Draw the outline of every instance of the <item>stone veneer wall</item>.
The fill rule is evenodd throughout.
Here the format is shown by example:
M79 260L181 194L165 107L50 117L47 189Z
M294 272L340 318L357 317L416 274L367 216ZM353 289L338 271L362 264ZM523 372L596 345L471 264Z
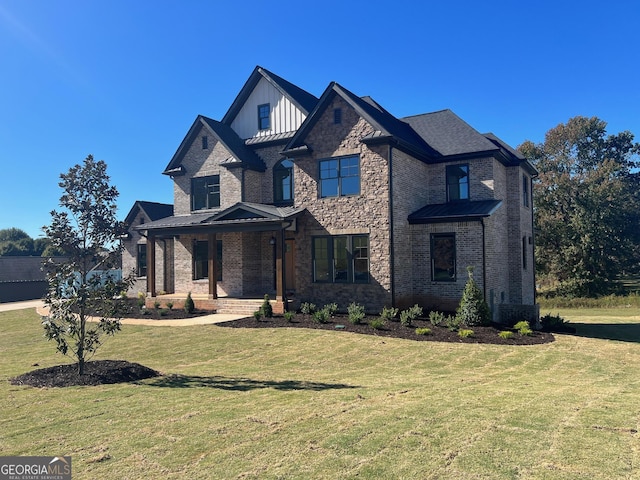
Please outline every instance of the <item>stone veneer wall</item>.
M359 117L355 111L340 98L336 96L305 141L313 151L311 155L296 158L294 171L295 205L307 207L308 212L299 219L296 252L297 298L301 301L310 301L320 305L335 301L343 311L353 301L364 304L370 312L379 312L383 306L391 303L390 291L391 281L389 254L390 233L388 204L389 200L387 160L378 152L370 149L360 140L374 131L372 126ZM355 234L369 234L370 284L339 284L313 283L312 246L312 237L318 235L351 235ZM325 198L319 198L318 181L320 159L348 155L360 155L360 195ZM332 111L336 108L342 108L342 124L334 124Z

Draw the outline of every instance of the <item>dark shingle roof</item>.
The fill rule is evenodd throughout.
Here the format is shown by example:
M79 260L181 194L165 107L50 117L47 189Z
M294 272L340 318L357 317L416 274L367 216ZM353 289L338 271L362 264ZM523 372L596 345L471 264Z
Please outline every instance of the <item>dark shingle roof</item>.
M293 102L302 111L307 114L314 108L318 101L315 96L295 85L262 67L256 66L249 78L244 85L222 120L223 123L230 125L242 108L248 98L259 81L263 78L265 79Z
M443 204L428 205L409 215L408 220L410 224L421 224L447 222L456 222L476 220L492 215L502 204L502 200L483 200L481 201L474 201L454 202Z
M143 201L136 201L125 218L125 224L131 225L137 215L138 210L144 211L151 221L155 221L173 215L173 205L155 202Z
M420 137L443 156L459 155L493 151L498 150L496 145L479 133L449 109L436 112L403 118L402 120L411 126Z
M188 150L192 144L197 138L201 127L205 129L222 143L233 157L232 161L228 163L228 166L240 166L258 171L264 171L266 167L263 161L257 156L255 152L246 145L229 125L217 121L201 115L199 115L196 119L171 160L162 174L170 175L183 174L187 172L182 166L182 162Z

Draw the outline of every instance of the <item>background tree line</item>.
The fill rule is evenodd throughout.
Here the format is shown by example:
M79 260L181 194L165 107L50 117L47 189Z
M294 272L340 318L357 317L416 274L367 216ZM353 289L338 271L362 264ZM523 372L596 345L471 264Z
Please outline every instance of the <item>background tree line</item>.
M607 135L606 123L596 117L588 118L578 116L547 131L544 142L537 144L527 140L517 148L538 169L539 175L534 181L534 214L536 233L536 270L538 283L542 283L554 294L566 296L597 296L614 292L622 275L638 274L640 269L640 176L638 172L640 146L629 131Z
M59 250L53 247L50 239L46 238L41 238L33 239L25 232L18 228L9 228L7 229L0 229L0 256L55 256L59 254Z

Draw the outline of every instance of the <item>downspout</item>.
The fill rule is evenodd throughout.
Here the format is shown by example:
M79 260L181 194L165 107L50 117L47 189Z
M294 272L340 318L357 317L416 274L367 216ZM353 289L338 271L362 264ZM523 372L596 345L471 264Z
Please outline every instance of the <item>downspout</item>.
M394 238L393 204L392 161L392 157L393 147L389 143L388 150L388 180L389 202L389 224L390 246L389 250L390 258L390 269L391 273L390 277L391 299L391 307L395 307L396 302L395 297L395 271Z

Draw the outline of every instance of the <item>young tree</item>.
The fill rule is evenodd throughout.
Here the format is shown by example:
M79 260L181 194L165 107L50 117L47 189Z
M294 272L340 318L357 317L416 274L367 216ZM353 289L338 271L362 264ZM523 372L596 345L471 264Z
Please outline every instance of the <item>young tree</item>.
M468 275L468 279L464 289L460 304L457 311L456 316L462 325L471 326L485 326L491 324L491 312L485 300L482 292L473 278L473 267L467 266Z
M49 285L45 301L50 310L49 316L43 320L45 337L56 342L58 351L77 360L79 374L84 374L85 363L96 351L103 341L103 337L115 334L120 328L120 321L124 306L124 294L133 281L131 275L119 280L112 273L101 276L90 274L94 270L108 270L117 264L121 248L120 237L125 231L123 225L116 218L117 189L110 185L104 161L95 161L90 154L81 165L75 165L65 174L61 174L59 185L64 192L60 199L60 205L65 211L52 211L52 224L43 228L53 247L60 251L67 260L63 262L56 262L50 258L46 264L47 278ZM87 323L89 316L98 317L98 322Z
M634 173L640 146L629 131L607 136L605 122L597 118L574 117L565 124L561 124L547 132L544 143L537 144L527 141L518 148L540 172L534 187L535 221L538 232L536 239L536 258L538 273L555 283L559 294L578 296L595 296L610 291L614 280L623 272L638 267L637 247L640 242L640 199L638 173Z

